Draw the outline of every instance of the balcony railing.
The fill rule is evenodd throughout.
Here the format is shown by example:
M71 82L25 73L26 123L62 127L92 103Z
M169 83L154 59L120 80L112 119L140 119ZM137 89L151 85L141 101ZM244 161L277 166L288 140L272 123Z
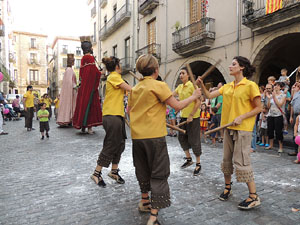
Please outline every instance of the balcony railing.
M91 16L93 19L96 15L96 7L94 6L91 10Z
M137 57L138 57L144 54L151 54L157 58L160 63L161 57L161 45L159 44L153 43L151 44L150 44L136 51Z
M154 8L155 9L159 4L159 0L139 0L139 5L138 12L143 15L151 14Z
M300 0L284 0L283 3L282 8L270 13L266 14L266 0L243 0L243 24L248 27L252 29L252 31L265 32L277 29L293 23L299 21L300 21Z
M130 71L133 71L134 67L133 64L133 57L126 57L121 59L120 58L120 62L122 70L122 74L126 74Z
M109 36L117 29L127 21L130 19L131 14L130 5L126 3L127 4L123 5L117 13L102 27L99 33L99 39L102 41L106 39Z
M14 53L9 53L9 62L12 63L16 63L16 58Z
M36 43L32 44L34 43L29 43L29 49L39 49L39 45Z
M28 64L31 65L40 65L40 62L36 59L28 59Z
M212 45L215 39L215 19L206 17L201 19L200 21L196 22L176 31L171 35L173 36L172 47L173 51L183 56L189 56L198 53L206 52Z
M107 4L107 0L100 0L99 4L101 8L104 8Z

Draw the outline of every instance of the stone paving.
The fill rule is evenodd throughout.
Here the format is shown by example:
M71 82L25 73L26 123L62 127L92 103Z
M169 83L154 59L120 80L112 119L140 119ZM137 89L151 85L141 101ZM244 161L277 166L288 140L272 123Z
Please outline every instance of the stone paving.
M9 132L9 136L0 136L0 224L70 224L133 225L146 224L149 215L138 213L137 206L140 199L139 187L135 176L131 153L131 142L129 137L126 143L126 149L122 157L120 165L120 173L127 182L123 185L117 184L107 176L109 169L103 169L104 178L107 183L107 188L100 188L93 183L90 177L96 165L96 160L101 149L105 131L100 127L95 129L96 135L82 135L72 128L58 128L52 120L50 124L50 139L41 141L38 129L38 122L34 121L35 131L27 132L24 128L24 120L6 122L5 131ZM220 164L222 157L222 148L221 144L214 148L207 144L202 144L203 152L201 159L202 168L201 175L197 177L192 176L194 165L184 170L180 169L184 155L178 144L177 138L167 137L168 146L171 163L171 174L169 180L172 202L172 206L159 212L159 219L163 225L218 224L234 224L238 225L254 224L287 225L300 224L300 212L291 212L292 207L300 208L300 166L292 163L295 157L290 157L284 154L279 158L275 151L267 152L261 149L252 154L252 158L257 186L257 191L261 198L262 204L259 208L249 211L242 211L237 209L237 204L245 198L248 194L245 184L236 183L234 178L232 198L227 202L218 201L218 195L222 192L224 185L223 176L220 170Z

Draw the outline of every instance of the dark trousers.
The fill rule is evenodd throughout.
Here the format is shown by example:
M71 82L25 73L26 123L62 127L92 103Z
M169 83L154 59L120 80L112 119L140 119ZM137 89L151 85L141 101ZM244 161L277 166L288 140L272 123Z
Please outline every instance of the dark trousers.
M115 164L119 164L121 156L125 148L125 141L126 137L125 122L124 118L120 116L116 116L106 115L108 116L103 116L103 126L106 133L103 144L103 148L100 154L99 155L97 163L100 166L105 167L109 167L110 163Z
M49 117L49 120L52 116L52 109L50 105L50 108L46 108L46 109L49 113L48 119Z
M192 148L193 152L196 156L200 156L202 153L201 147L200 132L200 118L194 118L193 121L187 124L185 124L180 128L186 130L186 133L184 134L180 132L179 131L178 139L181 146L184 151L188 150L188 149ZM182 122L186 121L186 118L181 118L180 122Z
M274 139L274 132L275 130L276 139L279 141L283 141L283 116L273 117L268 116L270 117L267 118L268 134L269 139Z
M142 193L147 193L151 190L151 206L153 209L157 209L169 207L171 203L170 200L170 194L168 182L167 180L170 174L170 163L165 136L160 138L140 139L133 139L133 164L134 162L136 176Z
M25 114L25 126L26 128L30 128L31 130L32 126L32 120L34 116L34 107L31 107L27 108L27 110Z

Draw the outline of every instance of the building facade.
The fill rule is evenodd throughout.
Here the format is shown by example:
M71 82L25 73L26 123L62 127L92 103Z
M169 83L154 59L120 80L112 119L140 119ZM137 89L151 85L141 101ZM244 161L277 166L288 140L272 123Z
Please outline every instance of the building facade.
M16 57L14 65L14 75L16 82L15 93L24 94L28 85L32 85L34 90L40 94L47 93L48 84L47 77L47 60L46 56L47 50L47 35L18 31L13 31L13 42L14 50Z
M126 36L130 37L130 56L135 60L140 54L153 53L160 61L160 73L162 77L172 70L166 81L173 90L179 82L179 69L189 62L195 75L199 76L204 73L207 68L221 59L222 61L213 73L204 80L207 86L216 86L218 82L229 82L233 80L229 73L228 68L234 56L239 55L247 57L256 67L257 71L252 79L260 84L266 84L268 76L279 77L281 68L287 68L290 74L300 63L299 59L300 15L300 0L284 0L280 1L270 0L182 0L178 1L164 0L118 0L107 1L103 0L99 2L96 12L100 18L100 25L96 27L99 31L98 43L100 56L108 55L116 55L122 59L126 54L125 42ZM277 8L269 10L268 3L283 3ZM121 9L124 4L130 5L130 13ZM129 83L134 84L133 79L128 79ZM120 19L126 22L117 23ZM294 76L290 79L293 83ZM134 71L134 62L132 67Z
M12 33L11 28L12 20L10 2L9 0L2 0L4 1L0 1L0 71L3 73L4 77L4 81L0 83L0 89L4 94L13 93L13 89L15 88L15 84L14 69L13 64L15 61L15 53L12 44Z
M51 49L51 55L49 55L48 68L50 93L51 97L55 98L60 92L62 86L62 82L65 70L67 67L67 54L74 54L75 61L73 68L75 73L78 81L79 76L79 72L81 61L82 56L83 56L81 48L81 43L79 38L71 37L56 37L53 42Z

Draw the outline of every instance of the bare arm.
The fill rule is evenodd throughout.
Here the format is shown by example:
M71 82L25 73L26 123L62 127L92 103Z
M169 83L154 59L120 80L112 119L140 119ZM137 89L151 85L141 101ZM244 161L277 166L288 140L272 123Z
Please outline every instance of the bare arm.
M181 101L178 101L174 96L170 96L165 102L166 104L171 106L171 107L175 109L176 112L181 110L182 109L186 107L192 102L194 101L202 95L201 90L199 88L194 91L193 95Z
M125 83L120 84L119 87L124 90L127 91L131 91L131 86L124 82Z
M196 82L198 86L199 84L201 88L201 89L204 94L206 98L211 99L219 96L220 94L220 92L218 90L211 92L208 91L205 86L201 78L199 76Z
M299 120L299 116L297 116L296 121L294 127L294 136L296 137L298 134L298 130Z
M233 121L234 125L238 125L242 123L243 120L256 115L262 111L261 97L259 96L258 96L253 99L253 103L254 109L252 110L251 111L239 116Z
M294 111L293 113L293 108L291 104L290 120L291 125L293 122L293 115Z
M276 105L280 108L284 105L286 101L286 97L284 97L279 101L273 93L273 99Z
M194 107L192 111L188 117L187 120L188 123L192 121L193 119L194 114L196 113L201 103L201 102L198 98L195 102Z

